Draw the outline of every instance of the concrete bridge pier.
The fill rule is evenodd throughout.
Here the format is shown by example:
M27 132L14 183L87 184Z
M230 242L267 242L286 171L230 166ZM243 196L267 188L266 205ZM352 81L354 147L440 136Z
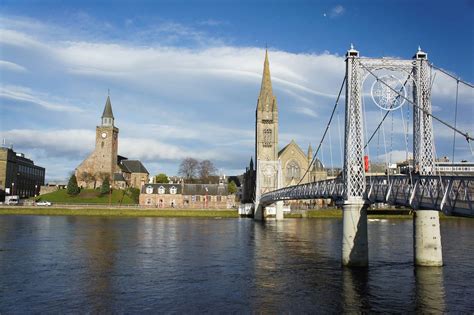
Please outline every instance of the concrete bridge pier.
M264 219L264 207L259 203L255 203L254 216L254 220L261 221L265 220Z
M362 198L355 200L349 200L344 202L343 209L343 228L342 251L342 264L345 266L349 266L364 267L368 266L368 245L367 222L367 205Z
M414 212L413 227L413 241L415 265L420 266L442 266L443 264L439 216L439 212L434 210L418 210Z
M277 201L276 204L276 220L282 220L284 219L283 208L283 201Z

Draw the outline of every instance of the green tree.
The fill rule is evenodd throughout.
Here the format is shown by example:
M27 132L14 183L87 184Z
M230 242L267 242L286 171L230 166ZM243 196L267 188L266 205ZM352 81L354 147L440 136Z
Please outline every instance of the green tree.
M228 192L231 194L235 194L237 191L237 186L234 181L231 181L228 186Z
M73 173L70 178L67 187L67 194L73 196L77 195L80 193L80 189L78 186L77 179L74 173Z
M155 182L158 183L169 183L169 180L167 175L163 173L161 173L155 176Z
M135 203L139 203L140 189L131 187L127 189L127 194Z
M105 177L103 181L100 189L100 193L101 195L105 195L109 193L111 188L110 187L109 177Z

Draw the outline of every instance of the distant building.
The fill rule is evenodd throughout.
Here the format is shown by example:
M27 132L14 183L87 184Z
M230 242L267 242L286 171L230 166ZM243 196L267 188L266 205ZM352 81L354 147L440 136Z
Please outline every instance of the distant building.
M95 150L76 168L75 173L80 187L95 188L101 185L104 179L108 177L114 187L120 188L131 187L140 188L143 184L148 182L149 173L140 161L136 160L130 160L117 154L118 150L118 138L119 130L114 124L114 118L110 98L108 95L101 119L101 125L96 127L96 139Z
M33 161L27 158L21 153L17 153L10 148L0 147L0 200L4 201L5 195L18 195L22 198L30 197L39 194L40 188L44 184L45 178L45 168L35 165Z
M474 163L469 161L451 162L449 160L446 156L435 161L435 174L440 175L470 176L474 175ZM410 160L397 163L397 167L398 173L403 174L408 174L413 171L413 159L408 159Z
M276 98L273 94L268 56L268 52L266 52L260 93L257 101L255 131L255 165L252 159L243 176L242 203L254 203L256 186L256 173L260 172L261 176L261 180L259 189L261 194L277 189L277 164L281 165L282 186L285 187L293 185L326 179L328 174L320 160L315 159L313 164L310 166L313 156L313 151L310 144L306 155L294 140L279 150L278 132L279 128L278 124L279 118L278 107ZM263 169L258 170L259 166Z
M147 184L142 186L139 201L139 205L158 208L191 208L204 209L208 208L213 209L228 209L235 206L235 196L228 193L228 184L222 181L218 184L186 184L182 182L173 184L166 184L162 183L154 184Z

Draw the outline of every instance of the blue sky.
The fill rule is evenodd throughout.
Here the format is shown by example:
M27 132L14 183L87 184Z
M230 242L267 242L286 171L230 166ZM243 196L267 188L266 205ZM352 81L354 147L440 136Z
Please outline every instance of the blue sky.
M474 80L474 1L2 1L0 5L0 136L47 169L47 180L63 180L93 150L95 132L110 87L116 124L120 128L119 153L134 159L141 159L152 174L160 172L176 174L180 162L186 156L213 160L223 174L241 174L253 153L255 107L260 85L265 45L268 45L272 79L280 110L280 148L293 139L305 150L309 143L319 142L344 73L344 54L352 42L364 57L411 58L419 44L428 54L433 63L473 83ZM450 122L454 121L455 82L438 72L433 83L433 112ZM406 156L403 132L393 127L390 119L386 125L386 145L384 147L379 136L370 148L372 159L384 161L387 156L394 162ZM473 90L460 86L458 127L474 134ZM438 156L452 155L452 131L435 124L436 151ZM340 140L336 125L332 127L332 145L324 143L324 164L340 165ZM370 132L378 122L380 111L367 100L367 128ZM465 140L457 138L456 159L473 159ZM394 113L393 125L403 124L401 113ZM340 107L340 119L343 119L343 107Z

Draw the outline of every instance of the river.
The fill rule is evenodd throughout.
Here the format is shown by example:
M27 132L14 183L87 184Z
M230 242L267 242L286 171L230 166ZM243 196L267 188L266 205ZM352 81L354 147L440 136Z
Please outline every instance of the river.
M441 227L445 267L439 268L415 268L413 264L412 241L412 220L369 220L369 268L353 269L340 267L342 221L338 219L288 219L282 222L257 223L249 219L128 218L21 216L0 216L0 313L112 313L177 312L181 313L232 312L300 313L305 312L474 312L474 219L454 219L442 220Z

